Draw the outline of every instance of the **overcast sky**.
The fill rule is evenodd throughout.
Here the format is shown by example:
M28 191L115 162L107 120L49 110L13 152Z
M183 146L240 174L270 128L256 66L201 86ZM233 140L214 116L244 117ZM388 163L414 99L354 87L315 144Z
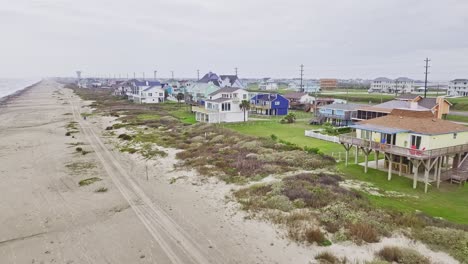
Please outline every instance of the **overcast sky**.
M366 78L406 76L417 79L424 79L424 58L431 58L430 80L442 80L456 78L468 78L468 0L307 0L35 0L0 0L0 77L53 76L71 76L78 69L83 71L84 76L99 74L133 76L133 71L140 77L144 71L147 77L152 75L153 70L158 70L158 77L170 77L172 69L177 77L196 77L197 68L202 73L212 71L221 74L234 74L234 67L239 67L239 77L299 77L299 64L305 64L305 78Z

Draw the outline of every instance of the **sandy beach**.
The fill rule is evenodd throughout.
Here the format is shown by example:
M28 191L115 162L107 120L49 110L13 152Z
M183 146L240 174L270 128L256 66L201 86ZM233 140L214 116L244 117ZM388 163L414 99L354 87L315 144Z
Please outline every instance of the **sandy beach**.
M46 80L6 101L0 108L0 206L0 263L280 263L317 263L313 256L322 251L331 251L356 263L374 259L374 252L385 245L397 245L409 247L425 253L435 263L458 263L444 253L431 251L425 246L403 237L386 238L377 244L358 246L351 243L335 244L330 247L305 246L294 243L287 239L283 233L269 223L251 219L230 196L233 185L228 185L214 177L204 177L191 170L174 170L176 149L162 149L169 155L148 161L138 156L120 152L116 148L116 138L106 135L105 128L114 122L115 118L93 115L84 120L81 113L90 113L89 102L82 101L72 91L53 81ZM79 181L97 176L99 181L86 186L80 186ZM71 122L74 122L75 132L66 137ZM86 156L75 150L77 145L86 151Z

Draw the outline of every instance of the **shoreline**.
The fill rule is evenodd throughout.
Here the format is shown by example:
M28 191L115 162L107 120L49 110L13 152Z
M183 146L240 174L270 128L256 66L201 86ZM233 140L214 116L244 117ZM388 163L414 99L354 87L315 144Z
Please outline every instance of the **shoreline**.
M19 97L39 84L45 80L43 79L41 79L41 80L23 88L14 92L13 93L6 96L0 98L0 108L6 105L12 100L18 97Z

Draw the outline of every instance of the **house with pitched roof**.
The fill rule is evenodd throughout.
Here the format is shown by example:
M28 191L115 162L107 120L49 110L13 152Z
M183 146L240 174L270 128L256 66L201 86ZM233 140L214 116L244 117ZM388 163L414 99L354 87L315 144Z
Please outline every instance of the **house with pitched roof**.
M200 122L213 123L236 122L240 122L248 119L248 112L240 108L240 105L243 100L249 100L247 91L240 88L226 87L218 90L208 95L207 99L201 102L199 106L192 107L192 111L195 113L196 121Z
M212 72L208 72L208 73L204 75L201 79L196 82L192 83L191 85L186 88L186 92L193 97L193 100L196 101L208 98L209 94L210 94L222 88L227 87L232 87L237 88L244 89L245 87L238 77L235 75L218 75Z
M284 93L284 97L290 101L290 103L301 104L311 104L314 102L315 98L311 96L307 93L303 92L293 92L285 94Z
M251 111L257 114L273 116L279 116L288 114L289 104L289 100L279 94L259 93L261 94L257 94L250 99Z
M409 94L403 94L398 97L394 99L401 101L413 102L417 102L420 106L431 110L434 114L434 116L440 119L446 119L446 118L450 111L450 106L451 108L452 104L442 96L440 96L436 98L423 98L423 97L419 95Z
M159 81L139 80L134 79L128 81L129 90L127 93L128 99L138 103L157 103L161 102L159 99L159 91L157 88L161 89L162 85ZM144 98L147 96L152 97L147 100ZM164 89L163 92L163 99L164 97ZM157 91L157 97L155 94ZM148 95L151 94L151 96Z
M464 170L468 167L468 127L445 120L436 118L430 110L416 111L405 109L394 109L388 115L359 122L351 126L357 131L353 133L339 136L339 140L346 150L346 163L347 165L350 148L354 146L362 151L365 156L364 172L367 172L368 164L368 157L373 151L375 155L375 168L388 170L388 179L391 180L392 174L396 173L413 178L413 187L416 188L418 180L424 182L426 192L430 183L435 183L438 188L440 181L468 177L468 171ZM381 153L384 157L383 161L379 159Z
M379 104L371 106L362 106L357 110L357 114L352 118L355 120L366 120L375 118L385 116L389 114L395 109L403 109L415 111L426 111L430 110L436 118L445 119L448 114L450 110L451 103L447 101L444 97L430 98L423 98L418 95L408 94L404 94L393 100L389 101Z

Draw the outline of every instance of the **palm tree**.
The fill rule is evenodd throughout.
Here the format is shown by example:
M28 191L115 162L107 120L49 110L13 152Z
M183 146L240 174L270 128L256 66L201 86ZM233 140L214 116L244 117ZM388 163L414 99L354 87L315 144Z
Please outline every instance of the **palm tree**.
M249 101L245 100L242 100L242 101L239 106L242 111L243 109L244 115L244 123L246 120L246 111L250 110L250 105Z
M184 94L182 93L178 93L176 96L176 98L179 104L179 108L180 106L180 101L184 99Z

